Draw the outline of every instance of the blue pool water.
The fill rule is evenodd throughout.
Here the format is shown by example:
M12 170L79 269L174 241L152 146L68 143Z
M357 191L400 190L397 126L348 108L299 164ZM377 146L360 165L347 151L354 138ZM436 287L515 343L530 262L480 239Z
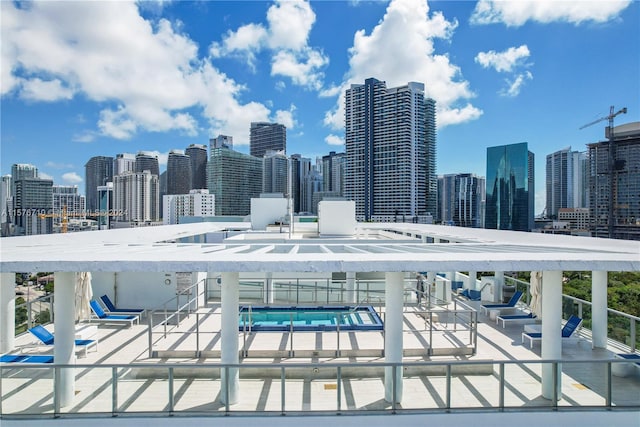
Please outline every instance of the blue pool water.
M334 331L338 329L346 331L360 331L383 330L383 325L382 321L372 306L360 306L356 307L346 306L298 306L284 307L262 306L241 306L239 316L239 331L251 328L254 331L290 331L292 326L294 331Z

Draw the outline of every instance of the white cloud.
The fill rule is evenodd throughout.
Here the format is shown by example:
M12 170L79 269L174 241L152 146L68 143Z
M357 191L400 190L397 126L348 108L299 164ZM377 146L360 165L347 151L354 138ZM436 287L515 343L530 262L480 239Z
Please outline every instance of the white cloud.
M515 78L506 80L508 87L499 92L501 96L512 97L519 95L521 89L524 83L528 80L534 79L532 75L529 71L515 75Z
M475 56L475 61L485 68L492 68L499 72L512 74L510 78L505 79L507 86L498 92L501 96L512 97L519 95L522 87L526 81L534 79L531 71L519 71L532 65L524 61L530 56L530 51L526 45L522 45L518 47L511 47L504 51L498 52L492 50L487 52L480 52Z
M474 60L485 68L493 68L499 72L511 72L515 68L522 65L524 60L530 56L530 51L526 45L522 45L518 47L511 47L502 52L497 52L492 50L487 52L479 52Z
M83 180L81 176L74 172L69 172L62 175L62 179L66 184L75 185L81 183Z
M295 105L292 104L289 110L280 110L276 111L274 118L273 118L275 122L282 124L288 129L286 130L292 129L296 127L297 123L294 118L294 113L296 109Z
M75 133L72 138L72 141L76 142L87 143L94 141L98 135L98 133L94 131L89 130L85 130L85 131L79 133Z
M180 33L180 23L173 24L164 19L152 21L143 19L134 1L113 2L34 2L25 7L12 2L1 2L2 71L0 77L3 96L14 94L37 101L51 101L80 95L103 106L96 128L100 135L125 140L139 132L158 131L179 131L193 136L201 130L198 118L211 127L208 132L234 135L235 144L247 144L249 139L248 122L267 120L271 113L265 105L254 102L242 103L238 100L245 89L213 66L209 58L198 58L198 47L187 35ZM86 141L96 136L89 130L75 136L75 140Z
M55 101L72 99L74 91L70 88L64 87L61 81L57 79L46 81L39 78L34 78L30 80L21 80L22 89L20 95L23 99L42 101Z
M508 26L522 26L529 20L544 23L558 21L576 24L591 21L599 23L608 21L616 16L630 4L632 0L610 0L588 1L562 0L531 0L509 1L479 0L469 21L473 24L484 24L503 23Z
M344 139L337 135L331 134L325 137L325 142L330 145L343 145L344 143Z
M74 167L72 164L57 163L50 161L46 162L46 164L47 168L59 169L70 169Z
M255 70L256 53L269 49L272 55L271 64L271 75L289 77L294 84L310 89L321 90L324 76L321 70L329 63L329 59L319 50L314 49L308 46L309 34L315 22L316 17L308 1L298 1L278 0L267 11L267 27L261 24L251 23L240 27L235 31L228 31L221 43L213 43L210 47L210 51L213 57L230 56L239 56L245 58L249 66Z
M403 85L410 81L425 82L426 95L436 99L439 128L445 126L478 118L483 112L465 100L475 97L468 84L463 78L460 68L450 62L449 57L445 54L436 54L434 46L434 38L449 40L457 26L457 21L447 21L440 12L429 14L429 8L426 0L392 0L388 6L384 16L368 35L363 29L356 32L350 54L350 68L340 87L340 95L353 83L363 83L366 78L373 77L386 81L388 87ZM336 107L325 115L325 123L334 129L342 129L344 125L344 108L342 96L338 96ZM326 95L336 93L334 87L322 93Z
M41 171L39 171L38 176L39 178L44 179L53 180L53 177L50 175Z

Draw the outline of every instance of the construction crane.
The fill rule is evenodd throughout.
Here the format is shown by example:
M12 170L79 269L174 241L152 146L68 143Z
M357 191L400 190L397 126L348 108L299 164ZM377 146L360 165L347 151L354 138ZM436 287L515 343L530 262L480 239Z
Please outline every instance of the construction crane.
M579 128L580 130L608 119L609 125L604 135L609 139L608 162L608 170L610 189L610 193L608 215L608 237L613 238L614 229L615 207L617 202L616 189L616 183L617 179L615 175L615 152L614 129L614 119L618 114L627 114L627 108L625 107L615 112L614 106L611 106L609 115L600 118L584 125ZM597 235L598 219L596 214L596 237ZM596 209L598 204L596 199Z
M79 213L68 213L66 205L64 205L61 212L59 213L38 214L38 218L42 219L47 218L60 218L61 233L67 233L68 227L69 218L74 217L78 217L82 218L89 217L112 216L122 216L122 213L112 212L97 212L91 213L87 212Z

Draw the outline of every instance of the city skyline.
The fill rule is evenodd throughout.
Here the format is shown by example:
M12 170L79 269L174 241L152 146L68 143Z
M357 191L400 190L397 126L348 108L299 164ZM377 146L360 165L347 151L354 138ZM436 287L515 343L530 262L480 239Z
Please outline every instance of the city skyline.
M13 163L33 163L44 177L52 177L56 184L75 184L84 189L84 164L92 157L157 150L163 171L169 151L207 142L220 133L234 137L234 149L247 153L251 121L274 121L287 125L287 153L312 158L344 150L344 131L340 126L344 88L373 76L393 87L412 81L425 83L425 94L436 99L438 108L437 174L470 173L485 176L484 152L490 146L526 142L539 159L568 146L584 152L588 143L604 140L605 121L579 131L581 126L607 114L609 106L628 107L628 114L616 117L616 125L639 120L640 62L639 4L635 2L586 2L575 8L575 2L543 3L542 7L526 9L526 2L428 2L416 0L399 0L388 2L356 2L266 3L262 2L86 3L33 3L28 7L2 2L2 174L9 174ZM536 162L536 215L545 205L545 162ZM119 34L114 29L118 21L127 25ZM91 27L82 23L91 18Z

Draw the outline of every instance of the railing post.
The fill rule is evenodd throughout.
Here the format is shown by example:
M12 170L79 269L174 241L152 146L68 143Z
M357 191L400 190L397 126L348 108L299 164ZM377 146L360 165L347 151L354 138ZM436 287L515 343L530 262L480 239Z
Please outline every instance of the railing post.
M228 415L230 411L230 397L229 393L230 389L229 382L230 384L229 366L227 364L225 367L224 365L225 375L224 387L225 403L225 409L226 415Z
M337 316L336 315L337 320L336 324L337 340L337 344L336 357L340 357L340 323L342 319L342 315L338 312L336 312Z
M636 318L630 318L630 345L631 353L634 353L637 347L636 331L636 327L637 323L635 319Z
M606 382L607 380L606 388L605 405L609 408L613 407L612 406L612 377L611 362L609 361L606 365L607 372L606 373Z
M168 385L169 399L168 404L169 408L169 414L173 416L174 408L174 372L173 367L169 367L168 376Z
M148 354L149 358L153 358L153 350L152 352L153 342L152 334L153 328L153 311L150 311L148 317ZM166 329L165 331L165 338L166 336Z
M117 367L112 367L112 377L111 381L112 385L112 416L115 417L117 416L118 408L118 400L117 383L118 385L117 376Z
M450 364L447 364L446 367L446 412L450 412L451 408L451 378L452 368Z
M339 365L337 368L337 386L336 384L337 390L337 411L341 413L341 393L342 395L341 388L342 390L341 383L341 368Z
M398 365L394 363L392 366L392 406L391 404L392 413L394 414L396 413L397 405L397 371Z
M504 411L504 403L505 381L505 363L503 362L498 362L500 363L499 368L499 381L500 379L499 386L499 411Z
M285 367L281 365L281 415L285 416L285 401L286 403L285 388L286 380Z
M289 357L293 357L294 353L293 346L293 336L294 332L293 319L293 312L291 312L290 315L290 346Z
M558 386L559 386L558 382L560 375L559 377L558 368L559 366L557 362L553 362L552 365L553 370L552 375L553 390L552 399L552 409L557 412L558 406L558 402L559 398L558 393Z
M200 340L199 329L200 317L200 313L196 311L196 356L199 357L200 355Z
M54 414L54 418L58 418L60 413L60 390L59 392L60 382L56 379L59 377L60 367L54 367L53 371L54 377L53 398Z

